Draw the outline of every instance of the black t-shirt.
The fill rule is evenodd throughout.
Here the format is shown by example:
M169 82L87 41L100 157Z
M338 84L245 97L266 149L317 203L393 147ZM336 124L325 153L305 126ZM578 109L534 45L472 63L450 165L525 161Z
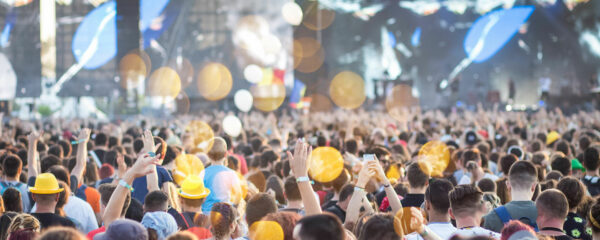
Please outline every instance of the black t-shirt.
M330 200L326 202L322 205L321 209L324 210L325 210L337 204L338 202L338 200Z
M554 236L552 237L556 240L573 240L573 238L567 235L562 235L560 236Z
M97 149L93 150L93 151L96 155L97 156L99 161L103 163L107 163L104 160L104 158L106 151L102 149Z
M56 214L50 213L31 213L34 217L38 219L41 225L42 229L45 229L49 227L55 226L59 226L70 227L75 228L75 224L70 220L64 217L62 217Z
M341 221L343 224L344 220L345 222L346 212L342 209L336 204L324 210L331 213L332 213L338 217Z
M594 176L584 176L586 177L582 178L582 181L586 186L591 196L594 197L598 195L600 195L600 177Z
M569 213L564 223L563 228L566 234L573 238L578 239L588 240L592 240L591 232L592 233L591 228L587 227L587 223L586 219L581 217L575 213Z
M187 230L188 228L197 227L197 226L194 222L194 218L200 213L190 212L186 212L180 213L176 210L172 208L171 207L168 211L169 214L175 219L179 229L182 230Z
M407 194L405 198L401 200L401 203L403 207L421 207L424 201L424 194Z

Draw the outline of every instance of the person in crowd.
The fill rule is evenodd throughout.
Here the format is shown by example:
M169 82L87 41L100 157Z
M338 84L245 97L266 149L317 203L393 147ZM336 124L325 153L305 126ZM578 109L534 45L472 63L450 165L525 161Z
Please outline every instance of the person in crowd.
M541 193L536 200L536 207L538 211L536 223L537 221L539 228L539 234L552 237L557 240L567 240L574 239L564 233L563 226L568 213L568 201L564 194L560 191L555 189L549 189Z
M13 219L11 223L6 232L7 239L33 239L40 233L41 229L41 224L36 218L29 214L21 213L23 214L16 215Z
M260 220L265 221L271 221L275 222L281 226L284 236L283 240L293 240L293 231L296 223L303 217L297 213L288 211L280 211L276 213L271 213L267 215Z
M56 239L69 240L85 240L86 238L81 233L70 228L60 227L55 227L46 231L40 235L39 240L52 240Z
M478 187L470 185L458 185L451 191L448 196L450 204L450 215L456 222L456 227L458 230L454 233L463 236L488 236L496 239L500 239L500 234L496 232L480 227L480 223L485 210L485 206L483 202L483 192L480 191Z
M276 213L278 209L277 205L273 197L265 193L257 193L248 201L245 212L246 223L250 226L261 219L265 216L271 213Z
M75 224L70 220L55 213L56 205L58 201L59 195L64 189L59 187L58 181L54 175L50 173L43 173L36 177L35 186L28 188L32 195L32 199L36 202L37 208L31 215L38 219L43 229L53 226L63 226L75 228Z
M204 181L198 176L193 175L185 178L177 192L179 198L181 208L180 212L172 208L171 207L168 211L174 218L180 230L187 230L195 234L199 239L208 238L211 236L210 232L206 227L208 226L202 226L198 225L198 219L203 218L202 205L205 199L211 191L204 187Z
M102 217L105 213L108 202L111 197L117 186L118 185L106 183L101 185L98 189L101 195L101 204L100 213ZM126 192L124 201L122 209L119 216L120 218L124 218L131 201L131 197L129 192ZM105 232L107 227L108 226L104 225L99 228L95 230L91 231L86 235L89 240L93 240L95 235Z
M500 232L503 226L511 220L520 220L536 229L537 210L533 201L531 201L537 184L537 171L533 163L526 161L518 161L512 165L509 171L507 185L510 191L511 197L511 201L495 209L486 215L484 217L484 223L483 227L495 232Z
M582 205L586 192L585 185L581 181L576 178L572 177L564 177L557 184L556 188L564 194L567 199L569 209L567 217L564 223L563 228L567 235L575 239L591 240L592 238L591 234L587 230L587 223L584 216L579 216L576 212Z
M5 212L11 211L14 212L24 212L21 192L15 188L7 188L2 195L2 197L4 204ZM24 195L26 199L27 197L28 199L28 195Z
M107 227L106 231L98 234L92 239L96 240L148 240L148 232L144 226L139 222L127 219L116 219Z
M346 211L348 207L351 197L354 191L355 186L352 184L345 184L347 185L343 186L340 192L339 196L339 200L335 205L331 206L326 209L324 209L324 211L329 212L335 215L339 218L340 218L340 221L344 222L346 217Z
M207 154L210 159L211 166L207 168L203 171L204 180L204 184L210 191L210 192L202 206L202 212L210 212L213 204L219 202L225 202L238 203L241 198L241 188L239 180L235 172L225 166L227 162L227 148L226 143L221 137L216 137L213 141L212 147Z
M556 170L560 172L564 176L570 176L572 173L572 165L571 160L568 159L568 158L560 156L555 158L554 159L551 163L552 170Z
M21 176L23 164L19 156L13 154L9 154L8 156L4 158L2 165L2 181L0 181L0 194L4 194L5 191L10 188L17 189L20 193L21 196L28 196L28 189L27 184L23 183L19 181L19 177ZM22 212L30 212L31 206L29 199L29 197L21 197L20 200L22 203Z
M338 217L332 214L316 214L318 215L307 216L298 221L293 231L293 239L300 239L315 240L319 239L338 240L344 240L346 235L343 227L341 222Z
M518 220L510 220L509 223L504 226L501 232L501 240L516 239L520 239L524 237L522 232L529 233L528 237L532 237L532 239L536 239L535 236L535 231L529 225L525 224Z
M597 147L589 147L584 150L583 159L583 165L585 168L585 175L581 181L585 184L590 195L594 197L600 194L600 177L599 173L600 163L600 153Z
M152 191L159 190L162 188L167 189L166 184L173 181L172 177L166 169L160 165L156 165L152 173L147 176L140 177L135 179L132 186L134 190L131 196L143 204L145 196ZM149 154L157 156L160 161L165 157L167 146L163 139L159 137L154 137L150 131L146 130L143 135L143 148L140 155L144 155Z
M212 226L211 231L213 235L213 240L224 240L233 239L237 238L236 234L238 226L237 213L235 209L229 204L220 202L213 204L211 211L210 220Z
M296 181L293 177L287 177L284 183L284 192L286 199L287 205L283 208L279 209L279 211L285 211L294 212L299 214L303 216L305 214L301 196Z
M425 208L428 218L428 225L429 229L443 239L449 239L458 229L452 225L450 214L449 215L450 202L448 197L450 192L454 187L451 182L445 179L440 179L432 181L425 192ZM407 235L407 239L411 240L422 239L418 234L415 233Z

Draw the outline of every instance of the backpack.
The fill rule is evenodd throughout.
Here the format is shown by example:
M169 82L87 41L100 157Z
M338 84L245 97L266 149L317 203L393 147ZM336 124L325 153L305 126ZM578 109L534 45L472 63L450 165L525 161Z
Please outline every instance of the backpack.
M505 206L501 206L499 207L494 209L494 211L503 223L505 225L511 220L513 219L508 211ZM518 219L518 220L532 227L535 231L535 232L539 232L539 230L536 222L535 221L534 219L532 222L532 220L526 217L522 217L524 218ZM530 222L528 223L523 221L522 219L526 219Z
M6 190L6 189L10 188L14 188L20 191L20 189L23 184L24 183L19 182L15 184L9 182L1 181L0 182L0 187L1 185L0 194L1 196Z
M87 201L87 195L86 197L85 191L87 188L88 187L84 184L82 184L77 190L75 194L75 196L85 201Z

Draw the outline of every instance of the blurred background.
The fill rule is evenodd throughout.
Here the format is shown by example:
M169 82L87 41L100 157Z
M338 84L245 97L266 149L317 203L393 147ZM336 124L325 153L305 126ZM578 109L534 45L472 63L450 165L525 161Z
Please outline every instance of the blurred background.
M474 108L478 103L488 107L497 104L507 110L527 110L554 106L572 109L590 109L596 106L600 65L600 1L584 0L256 0L1 0L0 8L0 110L25 118L45 116L76 117L95 116L105 118L138 114L165 116L180 114L198 114L215 110L268 112L291 108L313 111L328 111L334 108L355 109L359 107L392 111L399 107L419 106L426 109Z

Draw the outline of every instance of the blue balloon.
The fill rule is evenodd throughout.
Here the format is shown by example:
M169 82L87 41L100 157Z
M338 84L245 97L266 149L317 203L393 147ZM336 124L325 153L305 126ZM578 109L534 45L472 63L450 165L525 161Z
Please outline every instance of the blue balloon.
M535 6L519 6L509 9L505 9L493 11L477 19L468 32L464 41L464 49L469 59L475 62L481 62L485 61L497 53L516 33L523 23L525 23L534 10Z
M102 66L115 57L117 52L116 23L116 0L112 0L104 3L87 14L76 30L72 42L72 50L77 62L82 63L84 69L92 70ZM140 4L140 30L143 32L148 29L154 19L158 17L169 2L169 0L142 0Z

